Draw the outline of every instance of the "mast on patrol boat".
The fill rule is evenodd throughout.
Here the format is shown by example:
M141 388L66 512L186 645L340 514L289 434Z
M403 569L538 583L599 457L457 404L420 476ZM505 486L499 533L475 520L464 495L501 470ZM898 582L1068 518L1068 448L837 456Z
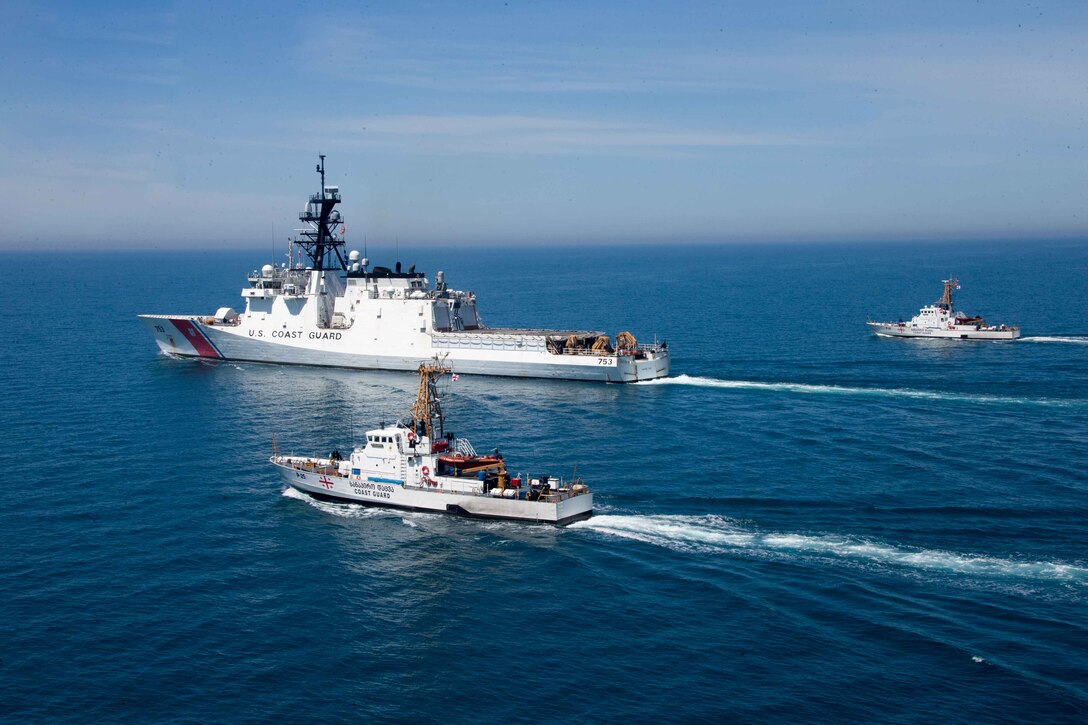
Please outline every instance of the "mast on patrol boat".
M953 308L952 291L954 285L958 288L958 280L950 275L949 279L943 280L944 288L944 292L941 300L938 306L950 312Z
M411 421L412 428L418 435L425 436L433 442L445 436L444 425L444 418L437 389L437 380L451 370L436 357L430 361L420 364L418 370L420 381L416 401L407 416Z

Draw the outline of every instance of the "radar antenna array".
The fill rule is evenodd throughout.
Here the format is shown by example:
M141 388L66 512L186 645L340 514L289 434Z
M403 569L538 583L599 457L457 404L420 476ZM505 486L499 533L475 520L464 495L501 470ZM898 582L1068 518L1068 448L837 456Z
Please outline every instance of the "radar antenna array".
M320 162L316 167L316 172L320 175L321 185L320 193L311 195L306 207L299 215L299 220L309 224L309 228L298 230L293 242L301 247L310 259L314 270L336 269L347 270L347 262L343 253L345 243L342 225L344 221L339 211L333 209L341 200L338 187L326 187L325 182L324 154L319 154Z
M444 425L444 418L437 386L438 380L450 370L443 359L436 356L431 360L420 364L418 370L420 381L416 400L406 417L411 423L412 430L419 435L428 437L433 442L445 436Z
M944 290L942 298L938 304L938 306L950 312L953 310L953 288L959 289L959 280L952 276L947 279L943 280Z

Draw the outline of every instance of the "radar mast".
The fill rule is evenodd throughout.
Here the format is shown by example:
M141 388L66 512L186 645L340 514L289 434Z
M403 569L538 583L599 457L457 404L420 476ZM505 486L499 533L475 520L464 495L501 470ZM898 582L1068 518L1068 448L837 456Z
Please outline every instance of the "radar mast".
M347 270L347 264L343 252L345 246L343 220L341 213L333 208L341 201L338 186L325 186L324 154L319 154L320 163L315 167L321 182L320 192L310 196L306 208L298 215L301 221L308 223L309 228L298 230L293 242L303 249L311 260L312 268L317 271L332 269Z
M958 280L950 275L949 279L943 280L944 288L944 292L941 300L938 306L950 312L953 308L952 290L955 286L958 290Z
M406 416L411 420L412 429L418 434L428 437L432 442L445 436L443 414L437 388L437 381L451 369L436 356L431 360L420 364L418 371L420 381L416 402Z

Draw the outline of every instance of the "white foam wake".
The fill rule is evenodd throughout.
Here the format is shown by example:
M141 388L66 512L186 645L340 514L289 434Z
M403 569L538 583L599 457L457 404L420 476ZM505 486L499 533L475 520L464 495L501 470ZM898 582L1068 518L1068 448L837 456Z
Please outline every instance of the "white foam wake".
M384 508L351 503L339 503L320 501L304 493L289 487L281 493L285 497L300 500L327 514L343 518L359 519L399 517L404 525L414 528L419 528L419 522L427 518L444 515Z
M325 513L345 518L368 518L389 515L388 510L379 508L347 503L342 504L320 501L295 489L288 487L281 493L285 497L302 501Z
M965 394L897 388L870 388L785 382L763 382L740 380L727 380L682 374L677 376L637 382L636 385L677 385L716 388L758 390L810 394L861 395L883 397L899 397L929 400L952 401L964 401L991 404L1052 405L1065 406L1082 404L1087 401L997 396L981 394Z
M886 565L965 574L976 576L1077 582L1088 585L1088 568L1060 562L1033 562L965 554L938 550L912 549L851 537L761 532L746 530L719 516L649 515L600 515L570 525L570 529L582 529L679 550L714 554L738 551L771 552L868 561Z
M1088 337L1082 336L1029 336L1020 338L1020 342L1055 343L1064 343L1088 345Z

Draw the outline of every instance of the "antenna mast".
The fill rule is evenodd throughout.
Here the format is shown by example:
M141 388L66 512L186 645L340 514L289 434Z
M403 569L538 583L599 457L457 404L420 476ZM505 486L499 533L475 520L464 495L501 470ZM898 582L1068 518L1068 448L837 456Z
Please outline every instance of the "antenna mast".
M306 208L299 215L300 220L308 223L310 228L299 230L294 242L303 248L310 258L314 270L319 271L337 268L347 270L347 263L343 253L345 242L342 232L338 229L343 220L339 211L333 209L341 200L338 187L326 187L325 182L324 154L319 154L320 163L315 168L320 177L321 186L320 193L310 196Z
M451 370L436 356L433 360L421 363L418 369L420 380L416 401L408 414L414 431L429 438L432 442L445 436L444 418L437 389L437 380Z
M944 292L941 300L939 306L946 310L951 311L953 307L952 290L954 286L958 285L958 280L950 275L950 279L943 280L944 288Z

